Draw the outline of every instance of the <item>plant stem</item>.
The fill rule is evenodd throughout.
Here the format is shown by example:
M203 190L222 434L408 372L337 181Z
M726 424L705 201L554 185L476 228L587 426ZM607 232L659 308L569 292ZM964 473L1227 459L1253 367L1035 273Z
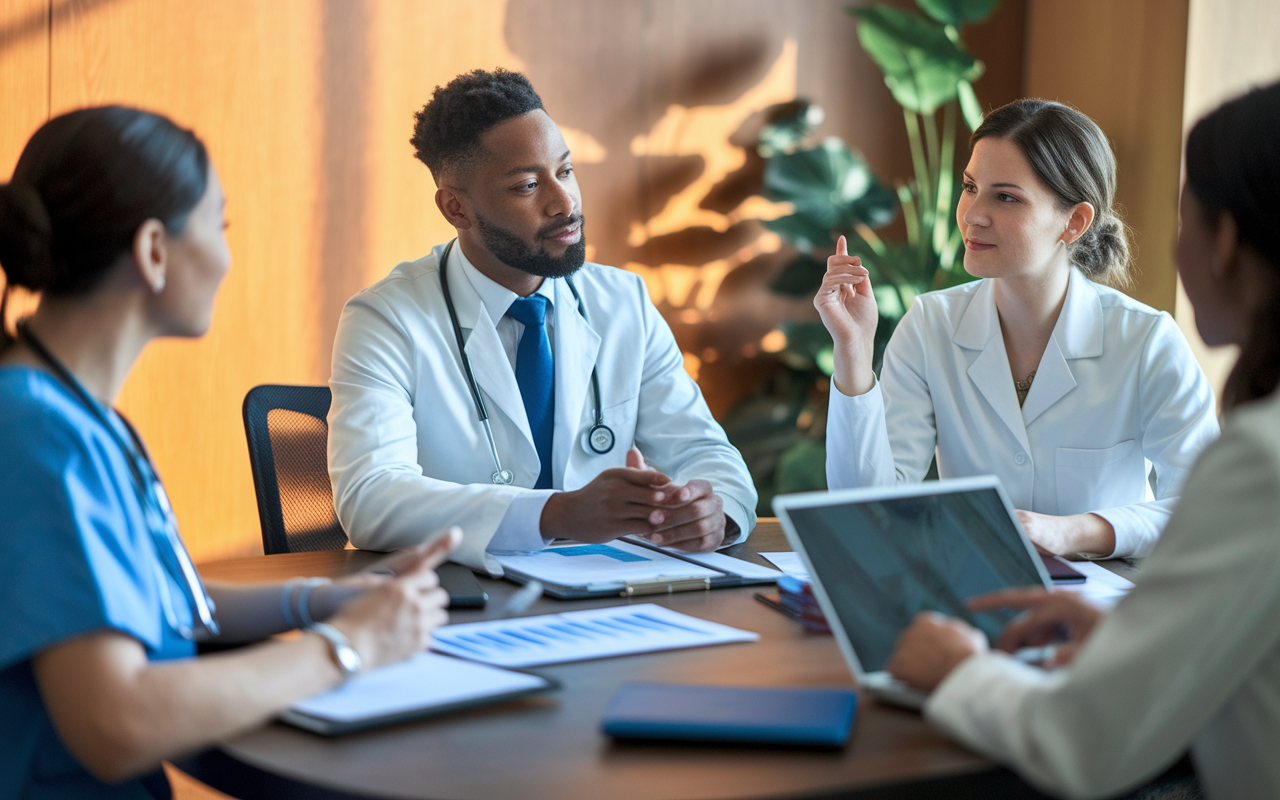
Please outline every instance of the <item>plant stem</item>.
M869 226L864 223L858 222L854 226L857 235L870 247L872 251L881 256L886 255L887 249L880 237Z
M937 188L936 217L933 230L933 248L940 261L946 247L951 227L950 212L954 181L954 164L956 113L957 102L953 101L945 105L943 115L943 137L940 156Z
M913 193L910 187L906 185L898 185L897 192L903 212L903 216L906 226L907 244L914 249L919 243L919 223Z
M929 181L929 171L921 139L918 115L904 107L903 111L916 179L919 206L918 211L922 229L926 214L926 210L932 206L928 192L932 187Z

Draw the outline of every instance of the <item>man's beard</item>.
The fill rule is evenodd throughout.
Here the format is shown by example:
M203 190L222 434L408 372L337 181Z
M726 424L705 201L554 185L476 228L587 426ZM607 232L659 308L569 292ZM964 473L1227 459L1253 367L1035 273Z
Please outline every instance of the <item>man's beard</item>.
M544 248L532 249L517 235L487 221L484 217L477 215L478 228L482 241L491 254L507 266L539 277L556 278L570 276L581 267L585 260L585 233L581 228L578 241L570 245L560 257L553 257ZM539 241L545 236L554 234L574 224L583 222L583 215L577 214L565 222L545 227L538 232L537 237Z

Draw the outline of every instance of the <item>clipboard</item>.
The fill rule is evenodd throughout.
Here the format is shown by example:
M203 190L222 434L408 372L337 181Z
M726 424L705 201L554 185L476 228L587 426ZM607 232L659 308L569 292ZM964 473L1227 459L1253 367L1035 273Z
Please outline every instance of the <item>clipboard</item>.
M705 591L710 589L775 583L784 573L720 553L685 553L660 547L639 538L626 537L606 544L588 544L570 541L554 544L533 554L497 556L506 577L521 584L536 580L543 585L545 594L558 599L579 599L614 596L631 597L689 591Z
M297 703L279 715L281 721L310 732L332 736L499 703L561 687L556 680L530 672L501 668L433 653L423 653L404 662L359 675L335 689Z

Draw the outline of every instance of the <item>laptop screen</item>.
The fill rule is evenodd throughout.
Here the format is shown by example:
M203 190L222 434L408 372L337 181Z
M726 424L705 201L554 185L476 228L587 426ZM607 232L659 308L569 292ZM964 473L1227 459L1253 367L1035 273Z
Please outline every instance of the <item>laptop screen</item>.
M865 672L880 671L887 664L899 634L920 610L936 610L965 620L984 632L992 642L1015 612L1005 611L976 614L968 610L964 601L976 595L1013 586L1045 586L1039 571L995 488L809 507L788 507L787 512L813 567L812 577L822 585L839 618L828 622L843 627Z

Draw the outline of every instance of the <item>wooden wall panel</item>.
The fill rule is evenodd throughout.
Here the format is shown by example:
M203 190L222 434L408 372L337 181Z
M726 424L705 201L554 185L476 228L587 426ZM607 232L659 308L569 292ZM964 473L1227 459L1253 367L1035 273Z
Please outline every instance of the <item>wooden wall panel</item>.
M759 185L764 163L751 151L763 108L798 94L820 104L827 114L818 134L839 136L862 152L879 175L892 184L910 177L911 165L901 112L883 83L883 76L857 43L855 20L845 13L848 0L781 2L777 0L648 0L611 4L580 0L561 4L564 14L549 13L545 0L510 0L505 36L557 122L589 137L603 157L577 166L584 197L587 236L600 262L631 268L644 276L716 415L723 414L781 367L778 359L760 354L759 341L783 319L817 319L810 300L779 297L766 287L791 252L754 220L776 214L748 197ZM985 105L998 105L1016 98L1022 81L1023 2L1007 0L989 21L964 30L965 39L990 68L976 88ZM894 4L914 9L910 0Z
M1190 0L1190 33L1188 39L1183 121L1185 134L1198 119L1224 101L1252 87L1280 80L1280 5L1272 0ZM1179 282L1175 317L1219 395L1238 354L1236 347L1208 348L1195 330L1194 311Z
M50 0L0 0L0 124L0 181L7 181L28 138L48 117L49 85L49 44ZM8 320L0 320L1 325L33 311L37 299L21 290L15 290L11 296ZM5 285L4 276L0 271L0 289Z
M48 118L49 85L48 81L50 0L0 0L0 96L4 113L0 114L0 181L8 181L23 146L33 131Z
M710 0L704 3L646 0L618 4L584 0L480 0L466 4L423 3L416 0L234 0L195 4L178 0L57 0L43 91L53 113L89 104L124 102L162 111L203 136L227 189L234 264L215 311L213 331L201 341L162 342L150 348L126 386L120 403L150 441L197 560L255 552L260 536L240 414L244 392L258 383L321 383L327 380L332 336L341 307L352 293L452 235L433 205L434 184L409 147L413 115L435 87L470 69L503 66L527 71L574 148L587 203L589 253L598 261L654 271L670 264L671 291L659 296L694 369L710 347L730 354L700 376L715 409L722 412L779 364L747 348L782 318L813 315L809 302L778 299L764 287L785 256L752 219L770 208L747 198L760 174L749 153L756 110L801 92L829 112L821 133L840 135L863 152L889 181L908 176L909 162L899 114L877 70L857 45L845 0ZM965 33L990 70L977 86L982 101L993 106L1015 97L1021 76L1023 0L1006 0L993 20ZM689 135L659 138L685 111L710 124L717 140L691 144ZM644 234L675 196L697 182L687 221L668 214L664 236ZM40 8L37 0L0 0L8 25L19 7ZM46 112L40 109L20 134L22 140ZM19 80L7 65L0 80Z
M1070 103L1094 119L1113 142L1119 168L1118 199L1136 242L1137 285L1130 293L1139 300L1161 310L1173 312L1177 275L1172 259L1172 245L1176 234L1181 138L1182 88L1187 30L1187 0L1082 0L1068 4L1053 0L1030 0L1028 7L1024 93Z
M206 143L227 191L233 266L215 307L212 332L200 341L160 341L148 349L126 385L119 404L141 429L167 482L194 557L199 560L260 550L260 535L240 411L245 392L258 382L315 383L328 378L316 354L329 348L317 335L317 307L324 288L316 266L321 242L316 211L320 191L318 122L322 119L320 9L314 2L235 0L217 3L122 0L112 3L73 2L60 6L53 23L52 109L55 114L79 106L120 102L157 110L194 129Z

